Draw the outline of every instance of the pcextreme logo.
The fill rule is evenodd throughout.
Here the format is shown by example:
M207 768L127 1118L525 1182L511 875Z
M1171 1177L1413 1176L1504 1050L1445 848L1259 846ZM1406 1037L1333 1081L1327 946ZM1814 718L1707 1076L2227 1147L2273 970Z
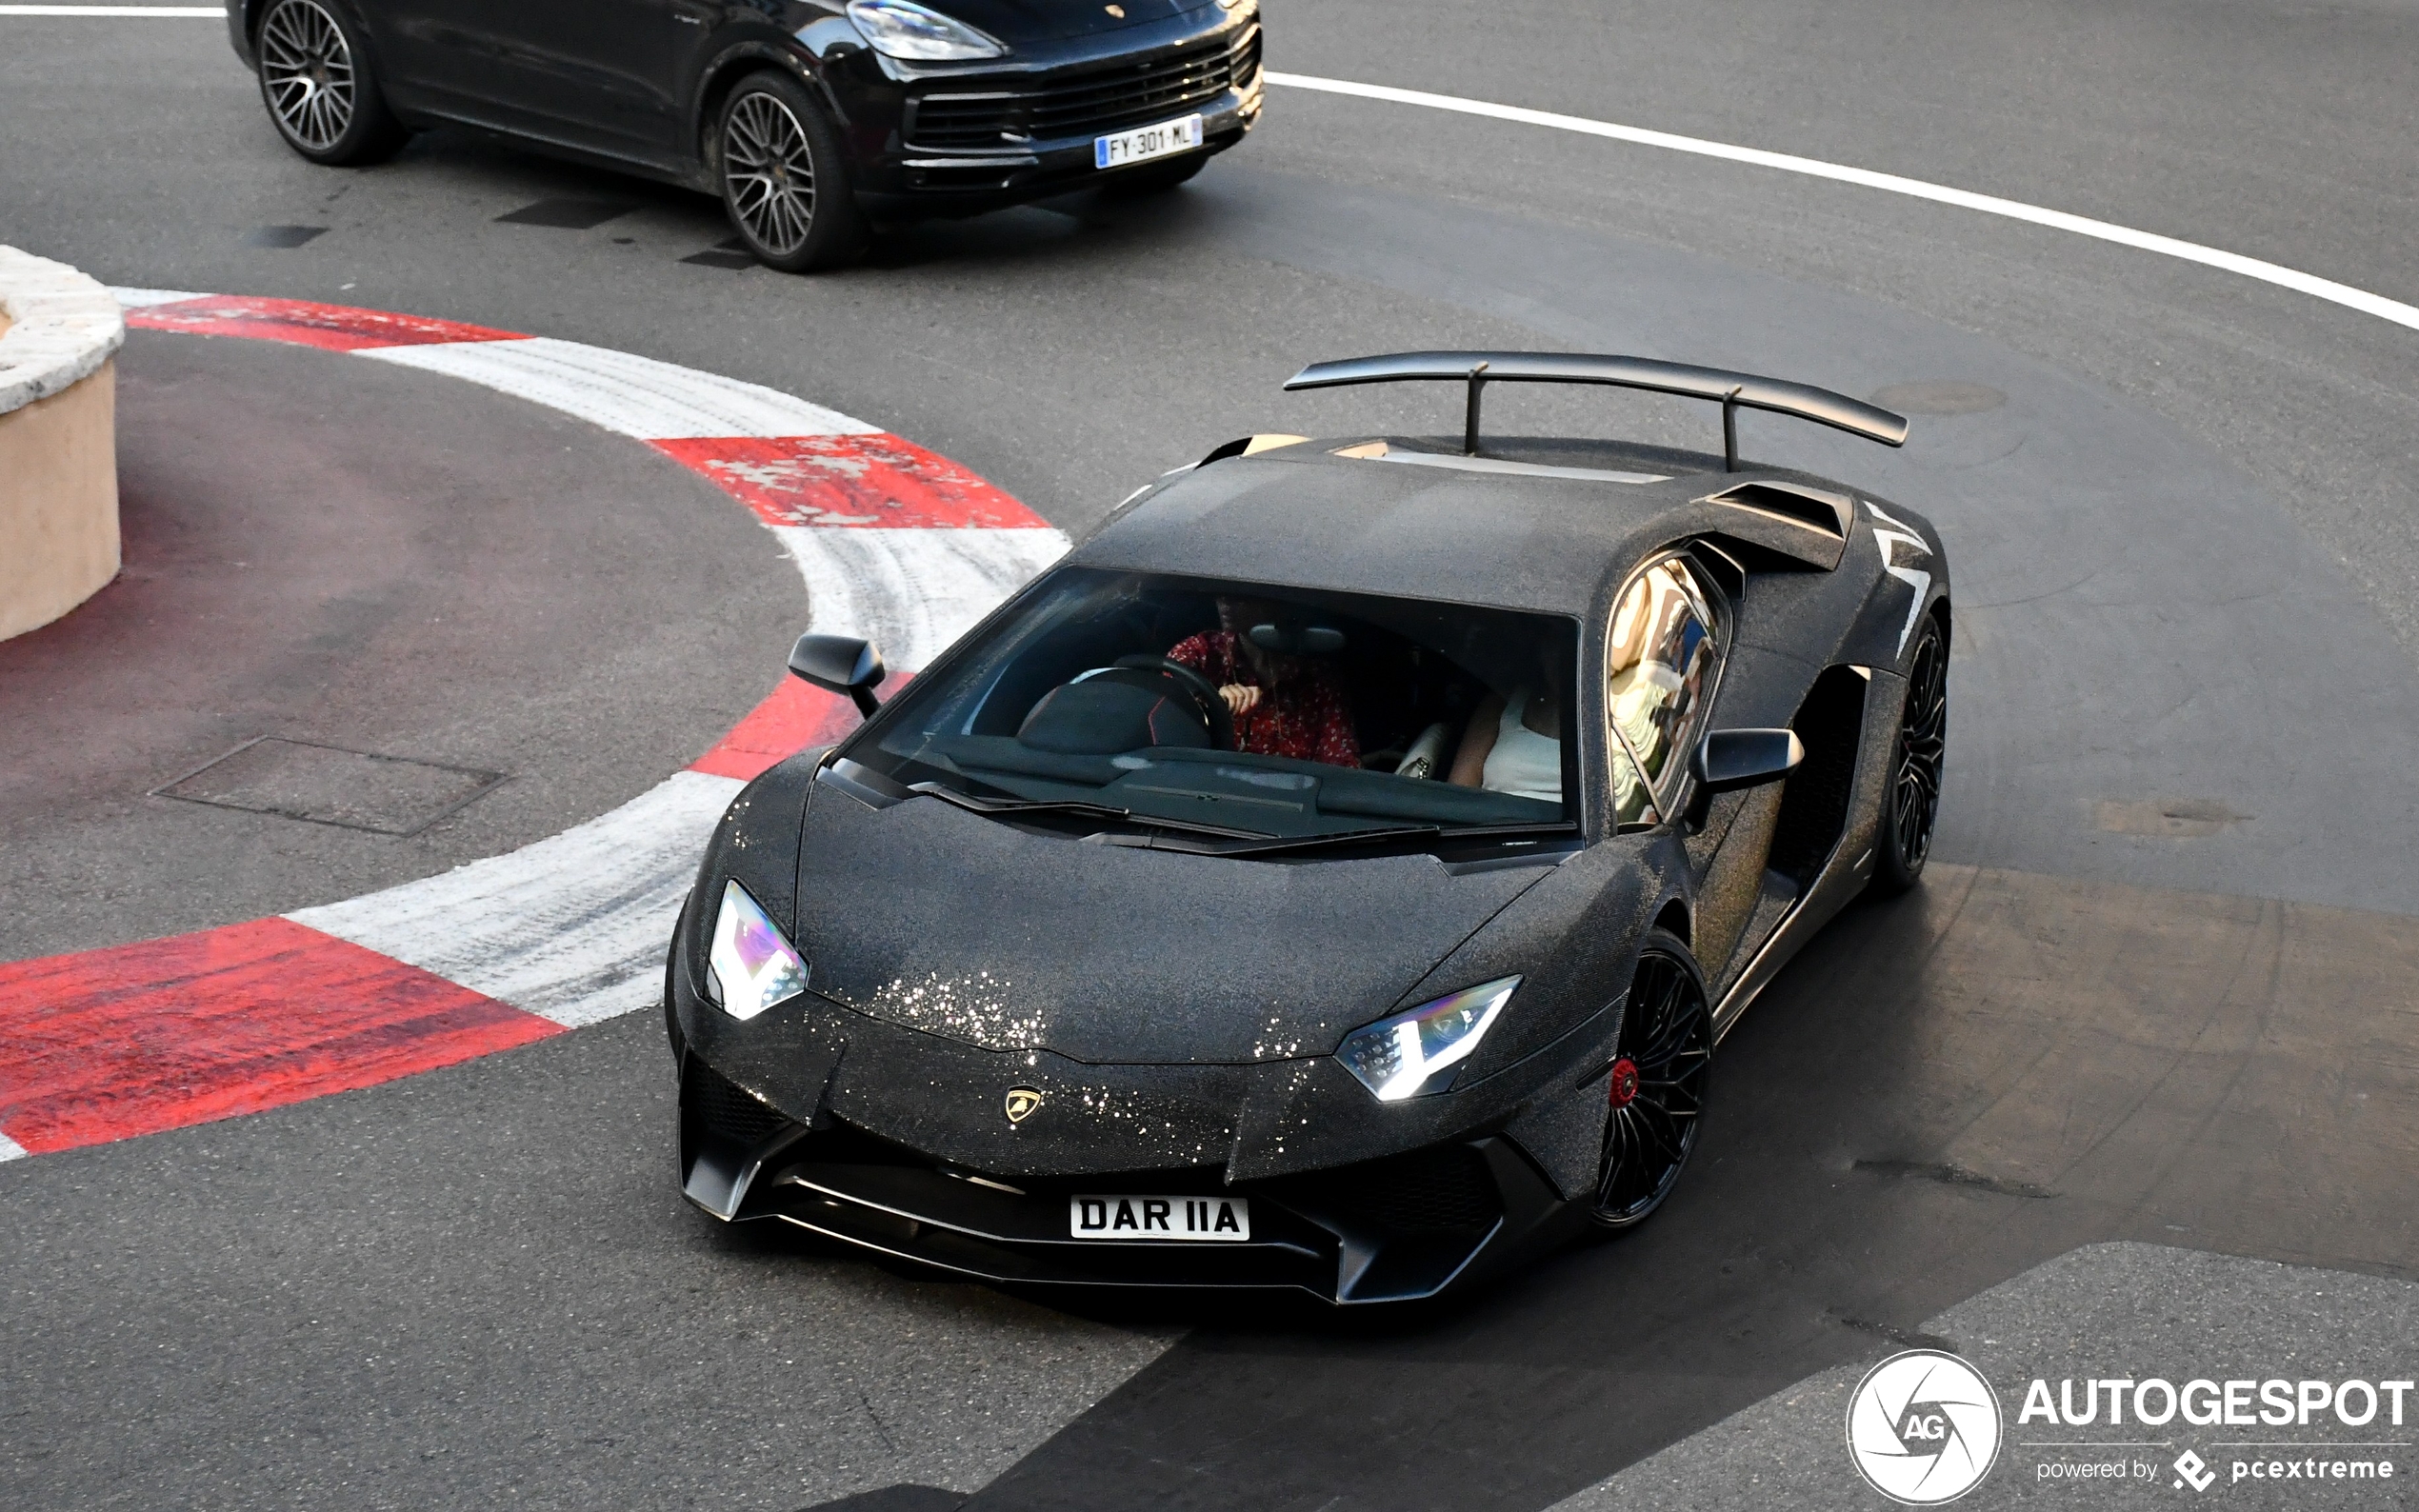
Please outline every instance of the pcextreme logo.
M1923 1349L1903 1352L1882 1362L1864 1377L1850 1398L1846 1423L1847 1446L1859 1472L1877 1492L1907 1505L1933 1505L1952 1502L1982 1482L1998 1456L2004 1424L1996 1394L1977 1370L1957 1355Z

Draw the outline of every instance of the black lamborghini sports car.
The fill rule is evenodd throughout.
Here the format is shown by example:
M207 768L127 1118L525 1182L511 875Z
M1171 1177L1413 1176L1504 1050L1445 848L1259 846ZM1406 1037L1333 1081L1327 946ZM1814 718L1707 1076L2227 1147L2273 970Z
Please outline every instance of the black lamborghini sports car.
M1289 388L1439 378L1468 385L1462 438L1254 436L1155 482L886 704L875 648L836 635L803 636L790 665L868 713L850 739L775 766L736 798L714 836L670 950L666 1011L680 1075L680 1173L689 1199L722 1220L778 1220L870 1249L1006 1283L1294 1287L1344 1304L1428 1298L1572 1231L1635 1225L1666 1201L1696 1144L1718 1042L1787 960L1862 888L1912 885L1929 849L1942 768L1950 613L1943 546L1921 516L1851 487L1736 458L1735 410L1776 411L1898 446L1905 420L1837 393L1753 376L1621 357L1448 351L1317 364ZM1608 442L1481 438L1484 386L1526 381L1617 385L1721 402L1721 456Z

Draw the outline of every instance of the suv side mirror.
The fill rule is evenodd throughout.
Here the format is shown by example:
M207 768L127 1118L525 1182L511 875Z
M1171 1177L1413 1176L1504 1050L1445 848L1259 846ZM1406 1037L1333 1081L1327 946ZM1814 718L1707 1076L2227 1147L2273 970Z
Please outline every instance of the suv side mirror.
M880 706L871 690L882 683L887 672L879 650L865 639L810 632L799 637L789 658L790 671L815 686L850 696L863 717L870 718Z
M1804 760L1804 746L1793 730L1742 728L1711 731L1705 736L1694 756L1694 772L1703 793L1711 794L1761 786L1786 778Z

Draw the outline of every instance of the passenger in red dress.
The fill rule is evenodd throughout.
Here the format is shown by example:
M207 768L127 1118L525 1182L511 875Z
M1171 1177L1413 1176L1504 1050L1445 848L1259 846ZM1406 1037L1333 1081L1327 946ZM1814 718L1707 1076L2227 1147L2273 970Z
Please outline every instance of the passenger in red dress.
M1190 637L1170 649L1168 657L1201 673L1216 686L1233 716L1237 750L1357 767L1359 755L1348 692L1334 668L1324 662L1267 651L1249 641L1244 632L1249 626L1276 622L1284 611L1274 603L1222 598L1217 602L1221 629Z

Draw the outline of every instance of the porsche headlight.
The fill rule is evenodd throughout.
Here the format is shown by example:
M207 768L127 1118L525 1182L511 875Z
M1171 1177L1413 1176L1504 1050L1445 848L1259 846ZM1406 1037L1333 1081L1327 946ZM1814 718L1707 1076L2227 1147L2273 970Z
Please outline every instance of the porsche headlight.
M1347 1036L1337 1051L1338 1058L1383 1103L1449 1089L1457 1066L1473 1052L1523 979L1514 975L1465 989L1363 1027Z
M711 937L706 981L708 997L734 1019L749 1020L806 990L807 965L745 888L735 881L727 881Z
M846 12L866 39L879 52L891 57L920 61L982 59L1003 56L1008 50L1005 45L978 30L910 0L849 0Z

